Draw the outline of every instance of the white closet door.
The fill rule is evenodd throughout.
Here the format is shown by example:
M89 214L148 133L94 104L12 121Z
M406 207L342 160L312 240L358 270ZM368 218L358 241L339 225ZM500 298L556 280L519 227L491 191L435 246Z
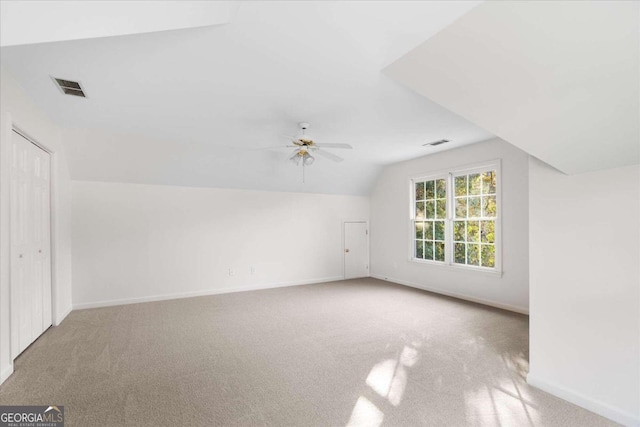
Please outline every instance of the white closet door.
M34 326L32 330L34 340L52 324L51 288L50 223L51 214L50 209L50 155L31 143L33 155L33 164L34 168L32 193L34 214L34 237L33 241L34 249L34 284L38 297L34 299L33 312Z
M346 279L365 277L369 277L369 266L368 237L367 224L364 222L344 222L344 275Z
M11 261L12 357L17 356L46 330L51 324L51 271L50 236L50 155L17 133L13 132L11 144Z

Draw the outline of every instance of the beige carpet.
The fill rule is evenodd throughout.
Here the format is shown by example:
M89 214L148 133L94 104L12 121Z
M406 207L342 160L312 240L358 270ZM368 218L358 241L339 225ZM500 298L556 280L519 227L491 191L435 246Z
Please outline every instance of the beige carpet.
M64 405L68 426L205 426L222 425L259 426L431 425L437 426L614 426L608 420L528 386L525 381L528 365L528 317L372 279L364 279L322 284L76 311L71 313L61 326L49 330L16 360L15 373L0 388L0 404Z

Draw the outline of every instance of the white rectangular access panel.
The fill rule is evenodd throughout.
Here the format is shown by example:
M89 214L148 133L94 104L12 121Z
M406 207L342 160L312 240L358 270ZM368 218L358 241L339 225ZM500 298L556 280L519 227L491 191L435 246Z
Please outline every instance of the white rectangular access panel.
M11 262L10 268L11 286L11 354L14 359L44 332L52 323L51 281L50 180L50 155L14 130L11 137L10 204Z
M344 273L345 279L364 277L369 277L369 256L368 233L367 222L344 222Z

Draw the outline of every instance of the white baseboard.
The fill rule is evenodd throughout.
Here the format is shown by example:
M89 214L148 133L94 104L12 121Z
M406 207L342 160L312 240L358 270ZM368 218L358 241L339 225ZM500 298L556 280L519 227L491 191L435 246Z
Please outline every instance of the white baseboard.
M528 308L520 307L483 299L456 293L428 286L378 274L372 274L371 277L411 287L460 299L494 307L523 314L529 314Z
M54 322L53 326L57 326L61 324L64 319L70 314L73 309L73 307L74 306L70 305L65 312L58 316L57 319L54 320Z
M283 282L245 286L241 287L234 287L211 289L181 293L168 294L112 300L75 304L73 306L73 310L104 307L139 303L168 300L220 294L259 290L303 285L344 280L343 276L333 276L302 281L288 282Z
M12 374L14 370L13 369L13 364L10 364L10 365L4 368L0 373L0 384L4 383Z
M538 377L529 373L527 376L527 383L532 386L572 403L584 408L590 411L624 425L637 427L640 426L640 414L635 415L600 401L595 400L573 390L571 390Z

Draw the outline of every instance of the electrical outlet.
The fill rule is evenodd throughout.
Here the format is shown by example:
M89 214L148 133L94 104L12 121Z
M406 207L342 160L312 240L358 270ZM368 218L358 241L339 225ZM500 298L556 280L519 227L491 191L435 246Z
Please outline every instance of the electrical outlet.
M251 266L250 269L251 276L252 275L254 275L256 271L256 270L255 266Z
M229 268L228 272L229 276L234 276L235 274L235 270L233 268Z

